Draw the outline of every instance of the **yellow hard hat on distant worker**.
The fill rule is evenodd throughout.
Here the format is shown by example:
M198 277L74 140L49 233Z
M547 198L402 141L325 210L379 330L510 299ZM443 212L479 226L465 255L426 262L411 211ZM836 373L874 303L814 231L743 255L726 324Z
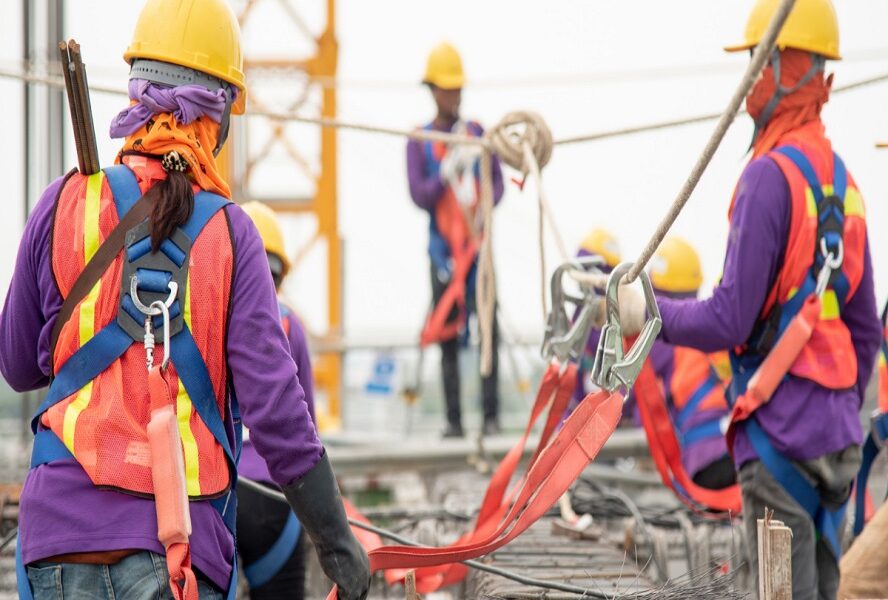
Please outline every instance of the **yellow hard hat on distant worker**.
M266 253L277 256L283 264L283 272L280 277L286 276L291 266L286 253L283 232L276 214L268 205L257 201L251 201L241 206L254 223L261 237Z
M616 267L621 261L621 254L619 244L615 236L608 231L602 228L597 228L590 231L580 244L580 251L603 258L608 266L612 268Z
M428 56L426 70L423 83L447 90L461 89L464 85L465 79L461 58L457 50L447 42L442 42L433 49Z
M213 76L236 87L239 91L237 98L231 109L234 114L241 114L245 111L246 93L239 24L236 16L225 0L147 0L138 18L131 42L124 54L124 59L131 65L134 59L146 59L179 65Z
M831 0L797 0L786 21L777 39L776 45L779 49L792 48L812 52L834 60L840 60L839 45L839 31L836 13ZM781 0L757 0L747 21L745 32L745 41L741 44L725 47L726 51L730 52L747 50L756 46L762 38Z
M702 284L703 279L700 261L697 253L689 243L677 237L668 237L662 242L651 261L650 277L654 288L662 291L674 293L690 293L697 292Z

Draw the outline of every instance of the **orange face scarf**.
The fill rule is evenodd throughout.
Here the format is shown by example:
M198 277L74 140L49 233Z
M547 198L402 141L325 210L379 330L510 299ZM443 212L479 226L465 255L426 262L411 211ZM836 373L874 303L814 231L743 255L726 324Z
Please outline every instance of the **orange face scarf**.
M817 73L799 89L787 95L780 100L768 121L757 135L753 143L753 158L757 158L774 148L778 140L786 133L811 121L819 120L822 107L828 100L832 81L832 74L825 79L822 71ZM808 52L789 48L780 52L780 84L785 89L791 89L812 68L812 55ZM773 67L769 64L764 70L762 76L746 99L747 111L753 119L758 120L767 105L777 90L774 76Z
M157 113L145 125L127 137L116 162L119 163L123 152L131 151L160 156L175 149L189 164L188 173L201 189L219 194L227 198L231 196L228 184L220 175L212 152L216 145L219 125L206 117L199 117L187 125L179 125L171 113Z

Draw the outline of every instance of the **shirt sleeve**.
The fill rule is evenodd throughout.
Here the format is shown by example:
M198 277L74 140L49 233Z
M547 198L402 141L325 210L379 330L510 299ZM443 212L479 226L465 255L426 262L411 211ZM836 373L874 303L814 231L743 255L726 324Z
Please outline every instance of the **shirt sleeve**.
M250 429L250 438L261 457L265 459L272 477L277 484L285 486L299 479L317 463L324 451L309 413L304 391L297 376L297 368L290 354L289 344L280 324L279 308L262 241L252 222L239 206L232 205L225 208L230 220L235 247L235 268L227 342L228 362L234 389L238 399L244 424Z
M306 332L300 320L292 312L285 317L290 321L289 340L290 350L297 368L297 372L312 421L317 426L315 411L313 377L312 367L309 348L308 348Z
M785 178L777 165L769 157L762 157L751 162L742 175L738 184L729 235L722 279L710 298L703 300L685 300L657 298L663 320L662 337L668 342L709 352L732 348L745 342L749 337L783 260L790 221L790 192Z
M863 276L856 292L842 311L841 318L848 328L856 352L858 367L858 390L863 403L866 388L872 374L881 343L883 334L882 326L875 295L871 257L867 239L865 248Z
M437 176L432 175L427 172L422 141L411 139L407 145L407 170L410 193L414 203L421 208L431 212L444 193L444 185Z
M62 301L53 277L49 258L54 209L64 178L59 178L46 189L28 219L18 251L15 267L0 318L0 371L11 387L19 393L47 386L49 379L49 340L55 319L61 307Z

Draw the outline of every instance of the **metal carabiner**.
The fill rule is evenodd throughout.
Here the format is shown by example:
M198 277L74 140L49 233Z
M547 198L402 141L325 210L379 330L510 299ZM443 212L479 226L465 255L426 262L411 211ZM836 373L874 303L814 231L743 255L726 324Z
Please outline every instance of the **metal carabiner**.
M839 269L843 265L844 251L843 241L840 238L838 246L838 254L834 256L833 252L828 250L825 238L820 238L820 249L821 253L824 258L824 263L818 275L815 289L815 293L818 297L822 297L828 287L832 274Z
M170 359L170 316L169 309L164 301L158 300L151 303L149 309L156 309L162 316L164 356L160 367L163 372L168 366ZM152 344L152 355L151 362L153 367L153 343ZM146 323L150 322L151 316L146 317ZM148 348L146 343L146 353ZM153 342L153 334L152 341Z
M566 262L558 266L551 277L550 292L552 304L548 318L541 351L542 356L549 360L556 359L563 365L570 361L577 362L582 355L593 324L596 307L593 301L597 296L591 288L584 288L582 297L575 297L564 291L563 276L570 271L576 270L588 273L601 273L599 268L603 263L602 259L589 256ZM579 308L579 313L573 321L565 309L568 301Z
M630 388L638 375L662 326L662 321L648 272L642 271L639 275L643 289L648 317L635 342L628 352L624 352L622 329L619 311L619 288L624 277L634 264L626 262L617 266L611 274L607 284L606 299L607 321L603 328L591 374L593 382L601 388L612 392L621 387Z

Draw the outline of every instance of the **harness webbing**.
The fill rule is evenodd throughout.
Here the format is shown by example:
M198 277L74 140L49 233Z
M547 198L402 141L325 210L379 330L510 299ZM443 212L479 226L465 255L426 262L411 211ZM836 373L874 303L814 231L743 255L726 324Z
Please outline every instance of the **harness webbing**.
M289 512L285 525L277 539L264 554L253 562L244 566L244 573L252 589L266 584L281 570L295 550L298 544L301 531L301 525L293 512Z

